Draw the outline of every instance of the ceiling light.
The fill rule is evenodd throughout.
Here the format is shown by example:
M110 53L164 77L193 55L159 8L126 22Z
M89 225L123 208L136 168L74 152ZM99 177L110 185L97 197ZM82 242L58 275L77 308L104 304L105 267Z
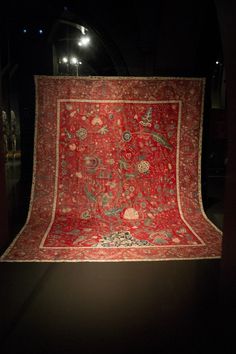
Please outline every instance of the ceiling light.
M68 58L67 57L63 57L62 60L63 63L67 63L68 62Z
M74 64L74 65L78 64L78 59L76 57L72 57L70 60L70 64Z
M90 37L86 36L82 36L84 37L81 37L78 43L79 46L87 46L88 45L90 41Z

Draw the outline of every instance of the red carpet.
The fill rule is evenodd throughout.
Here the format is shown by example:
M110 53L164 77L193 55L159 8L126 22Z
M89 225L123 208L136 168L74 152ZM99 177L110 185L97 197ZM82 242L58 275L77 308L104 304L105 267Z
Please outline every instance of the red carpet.
M26 225L3 256L1 260L10 261L131 261L212 258L219 258L221 253L221 233L206 217L202 208L200 175L201 155L201 134L204 88L204 79L165 78L83 77L37 77L36 82L37 103L33 184L29 214Z

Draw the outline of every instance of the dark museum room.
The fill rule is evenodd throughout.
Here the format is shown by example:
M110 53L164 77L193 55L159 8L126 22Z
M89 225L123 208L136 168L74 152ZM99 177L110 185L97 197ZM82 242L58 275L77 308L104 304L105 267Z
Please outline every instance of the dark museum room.
M0 354L49 354L75 353L88 354L177 353L200 354L220 352L226 354L236 353L236 109L236 2L232 0L189 0L123 1L42 0L37 2L9 0L1 2L0 73L0 285Z

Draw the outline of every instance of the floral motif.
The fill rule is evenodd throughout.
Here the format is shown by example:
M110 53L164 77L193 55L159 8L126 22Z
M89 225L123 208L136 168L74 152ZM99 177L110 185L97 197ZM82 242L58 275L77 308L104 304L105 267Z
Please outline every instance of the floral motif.
M148 172L150 167L150 163L147 161L143 160L139 162L137 166L137 168L140 173L144 173Z
M105 127L104 125L101 129L100 128L98 132L103 135L107 133L109 130L106 124Z
M98 116L97 116L93 118L92 121L92 125L102 125L103 123L102 119Z
M149 107L147 110L146 114L143 116L142 117L142 121L138 122L142 125L146 127L151 127L152 117L152 107Z
M86 139L87 135L87 130L84 128L80 128L80 129L76 131L76 136L81 140L82 140Z

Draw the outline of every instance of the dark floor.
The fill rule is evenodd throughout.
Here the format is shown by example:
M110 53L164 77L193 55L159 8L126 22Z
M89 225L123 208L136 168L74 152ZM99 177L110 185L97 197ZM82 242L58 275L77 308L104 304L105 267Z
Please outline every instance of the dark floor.
M60 353L79 353L83 354L102 353L114 354L119 353L190 353L199 354L212 352L221 346L224 354L232 352L226 348L222 339L218 300L218 291L220 260L199 260L191 261L96 263L66 263L62 264L34 263L0 263L0 282L2 286L0 294L0 350L1 354L16 353L33 354ZM223 220L222 190L222 181L215 179L208 185L207 214L221 228ZM19 178L19 166L9 164L7 174L11 173L15 167L16 172L8 186L10 202L14 206L14 189Z
M1 313L1 353L134 353L138 352L143 353L207 353L209 345L214 348L219 340L216 335L218 326L218 301L217 296L219 269L219 260L191 261L169 262L59 264L10 264L4 263L0 265L0 280L4 290L0 293Z

